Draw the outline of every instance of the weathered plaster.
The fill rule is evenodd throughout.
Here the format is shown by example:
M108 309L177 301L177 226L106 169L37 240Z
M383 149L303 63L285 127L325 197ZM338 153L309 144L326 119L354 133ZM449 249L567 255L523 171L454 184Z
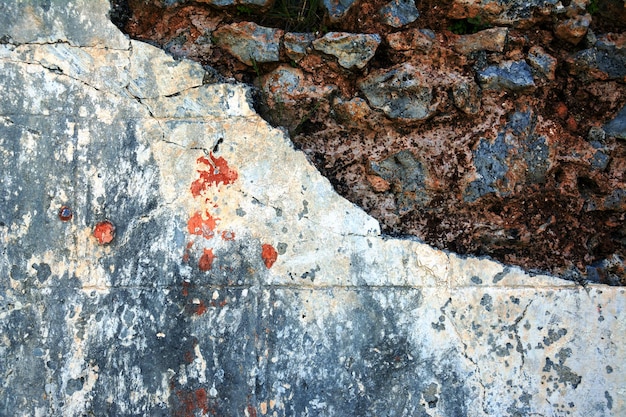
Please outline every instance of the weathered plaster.
M247 87L234 84L203 84L202 67L186 61L174 61L157 48L123 38L106 19L107 1L3 8L8 43L0 45L0 156L2 182L0 208L0 415L372 415L436 416L539 415L617 416L626 414L624 352L626 295L621 287L580 286L548 276L535 276L485 259L465 258L435 250L414 240L383 237L376 221L342 198L278 129L271 128L252 108ZM117 226L112 243L101 246L91 233L97 222L107 219ZM62 222L57 211L65 204L73 210L72 220Z

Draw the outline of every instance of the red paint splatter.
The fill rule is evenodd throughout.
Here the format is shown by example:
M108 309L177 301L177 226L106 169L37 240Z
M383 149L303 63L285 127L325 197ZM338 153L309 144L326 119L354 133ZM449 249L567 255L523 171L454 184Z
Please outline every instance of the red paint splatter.
M265 264L268 269L271 268L277 259L278 254L277 253L273 246L269 244L263 244L262 247L262 257Z
M193 246L193 242L189 241L191 242L188 242L185 250L183 256L183 262L187 263L189 261L190 255L190 250L192 247Z
M209 413L209 404L205 388L199 388L194 391L180 390L176 390L176 396L180 404L176 405L173 411L173 415L177 417L194 417L197 413L197 411L201 411L205 414Z
M257 417L257 413L255 408L251 405L249 405L247 406L248 416L251 417Z
M196 212L188 221L188 232L191 234L203 236L206 239L211 239L214 235L214 231L216 227L216 222L220 218L215 218L207 211L205 211L204 215L200 212Z
M59 210L58 215L59 219L62 221L66 222L72 219L73 215L73 213L70 207L66 206L62 206Z
M221 236L223 240L228 241L234 241L235 237L235 233L232 231L222 231Z
M189 288L191 287L191 283L187 281L183 281L182 284L182 294L185 298L186 297L189 295Z
M193 362L195 358L195 354L191 351L190 352L189 350L184 353L183 358L186 363L191 363Z
M200 301L200 303L196 305L196 307L194 313L195 314L199 316L203 315L207 310L207 308L203 301Z
M110 221L106 220L98 223L94 229L93 234L96 239L97 239L99 244L102 245L108 244L114 239L115 235L115 226Z
M225 185L233 183L238 177L237 172L229 167L227 161L222 157L217 158L211 153L206 157L201 157L197 159L197 163L204 166L197 170L199 174L199 178L193 182L190 189L193 196L196 197L200 196L203 191L207 190L209 186L217 185L221 183Z
M204 249L204 253L203 254L200 258L198 264L200 270L203 271L207 271L211 269L215 257L212 251L212 249Z

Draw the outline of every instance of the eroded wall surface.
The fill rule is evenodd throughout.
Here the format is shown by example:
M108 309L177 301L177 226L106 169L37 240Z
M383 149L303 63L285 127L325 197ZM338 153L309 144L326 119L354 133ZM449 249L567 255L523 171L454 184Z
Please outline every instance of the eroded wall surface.
M535 276L485 259L465 258L438 251L416 241L384 238L376 221L338 195L281 131L271 127L252 110L247 87L235 84L205 84L204 69L194 62L176 61L155 47L127 39L108 21L108 1L28 2L0 5L0 85L0 193L0 415L60 415L399 416L616 416L625 415L625 296L623 287L581 286L549 276Z

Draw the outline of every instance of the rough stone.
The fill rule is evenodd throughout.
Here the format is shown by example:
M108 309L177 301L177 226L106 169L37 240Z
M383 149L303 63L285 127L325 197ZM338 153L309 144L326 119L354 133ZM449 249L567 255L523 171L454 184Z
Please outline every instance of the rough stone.
M435 36L431 31L420 29L410 29L402 32L395 32L387 34L386 38L387 42L392 49L399 51L418 51L427 53L432 49Z
M343 18L345 14L349 11L351 7L355 4L356 0L323 0L322 4L328 14L329 18L331 22L337 22Z
M532 89L535 85L530 66L524 61L506 61L496 66L490 66L483 70L478 72L477 78L480 84L483 89L518 91Z
M502 52L504 49L508 32L507 28L497 28L486 29L474 34L460 36L453 44L453 48L459 53L467 55L474 52L483 51Z
M470 115L474 115L479 113L481 107L480 94L480 90L477 84L472 79L463 79L453 84L452 93L454 104L456 107L464 113Z
M554 32L557 37L575 45L579 43L586 35L592 19L590 14L586 14L582 15L579 15L572 18L560 21L555 25Z
M285 33L283 40L286 55L292 60L296 62L300 61L309 51L312 47L312 43L315 38L314 34L310 33Z
M621 139L626 139L626 106L624 106L616 115L614 118L604 125L603 129L606 134Z
M414 0L392 0L379 10L379 14L384 23L395 28L399 28L413 22L419 18L420 14L415 4Z
M397 198L397 202L400 214L404 214L409 211L414 209L415 206L423 206L430 201L429 193L426 190L426 180L428 175L421 161L414 156L410 151L402 151L378 162L370 162L370 169L375 173L393 188Z
M286 65L282 65L263 77L261 81L262 89L272 113L267 116L276 124L287 127L291 131L297 129L299 125L307 120L311 111L323 101L327 101L328 97L337 89L331 85L319 86L308 76L304 74L302 70Z
M424 120L434 115L437 106L433 102L433 92L427 75L421 69L407 63L395 67L389 70L374 72L358 83L359 87L372 107L382 110L388 117L396 119Z
M576 53L568 59L570 68L570 72L578 76L584 80L626 80L626 36L610 34L599 38L594 46Z
M278 62L280 57L280 41L283 34L282 30L264 27L251 22L242 22L223 26L212 33L216 44L224 48L243 63L252 66L256 63Z
M528 25L537 20L564 11L564 9L559 0L510 0L506 1L476 0L453 0L448 13L449 18L458 19L475 18L478 16L484 24L520 26Z
M536 116L529 111L512 114L504 130L492 141L482 138L473 152L473 164L476 170L476 179L469 184L464 192L464 201L472 202L490 193L496 193L501 196L505 196L513 192L517 184L509 179L513 177L518 177L521 172L523 177L516 180L530 184L543 182L550 165L550 145L547 141L546 137L537 135L535 131L536 123Z
M313 42L313 47L317 50L336 57L340 65L345 68L363 68L373 57L381 41L380 35L374 34L358 34L339 32L330 32Z
M443 252L414 240L382 236L378 222L341 197L281 131L270 126L252 109L249 88L239 84L196 84L197 67L184 61L169 61L165 53L137 41L120 49L106 48L110 28L103 13L109 2L91 0L55 10L57 20L45 20L45 3L19 4L41 20L42 33L50 33L77 14L86 18L71 25L105 41L97 47L75 43L69 48L38 42L0 46L0 173L3 183L0 203L0 415L64 416L103 415L279 415L438 415L442 416L551 415L556 410L592 417L625 415L626 403L620 392L624 383L626 319L626 290L590 283L586 287L550 276L531 274L493 261ZM541 137L531 113L521 112L508 121L510 133ZM396 163L410 177L419 178L423 155L402 153ZM116 226L114 239L102 247L93 233L95 225L107 220ZM624 260L613 256L597 267L598 280L619 272ZM128 85L138 75L129 64L136 53L146 72L146 80ZM180 91L162 85L173 73L182 80ZM152 69L146 62L166 63L170 70ZM62 207L73 210L71 219L58 218ZM613 204L626 204L624 194L612 194Z
M554 80L557 62L557 59L546 53L540 46L534 46L530 48L528 55L528 61L531 67L540 75L544 77L549 80Z

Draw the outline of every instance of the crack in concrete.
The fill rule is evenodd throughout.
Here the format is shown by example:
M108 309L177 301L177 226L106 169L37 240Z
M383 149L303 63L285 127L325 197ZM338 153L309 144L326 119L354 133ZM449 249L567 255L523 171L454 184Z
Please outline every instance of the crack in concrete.
M516 351L520 353L521 359L520 373L525 364L525 353L519 333L518 328L519 324L524 318L530 306L534 300L531 299L525 307L520 316L516 318L516 319L512 325L508 326L508 331L513 331L515 338L517 342Z

